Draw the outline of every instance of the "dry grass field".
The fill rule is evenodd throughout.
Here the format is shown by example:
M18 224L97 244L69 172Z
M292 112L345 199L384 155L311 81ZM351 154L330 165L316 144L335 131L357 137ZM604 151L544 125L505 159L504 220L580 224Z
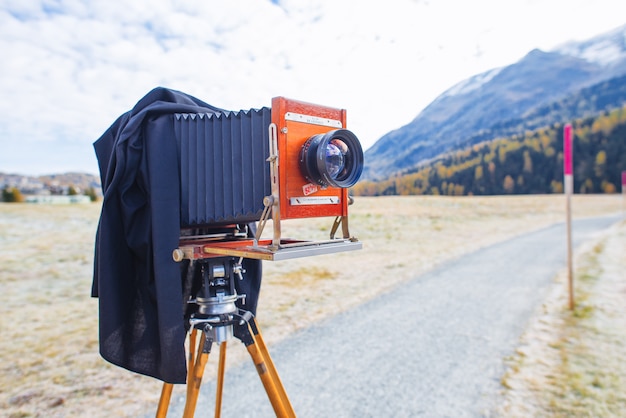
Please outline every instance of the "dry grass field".
M0 204L0 354L0 411L10 417L140 416L156 409L161 383L107 364L98 354L97 329L98 325L97 300L90 298L94 238L100 205L44 206L21 204ZM361 303L454 257L541 227L564 220L564 196L510 196L506 197L399 197L359 198L351 208L350 229L363 243L364 250L264 264L264 276L257 315L266 341L270 346L298 329ZM619 212L622 208L622 196L574 196L573 213L575 218ZM332 219L310 219L285 222L284 236L305 239L325 239ZM231 361L239 361L236 353Z

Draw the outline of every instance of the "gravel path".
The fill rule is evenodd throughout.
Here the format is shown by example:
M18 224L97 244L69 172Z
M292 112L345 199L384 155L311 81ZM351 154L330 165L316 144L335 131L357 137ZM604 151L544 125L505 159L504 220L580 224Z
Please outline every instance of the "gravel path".
M448 263L352 310L340 314L309 328L269 349L298 417L439 417L490 416L499 401L500 379L504 371L503 358L512 354L527 321L542 301L557 272L566 265L565 226L558 224L478 251ZM227 367L222 417L270 417L274 414L251 361L246 361L241 365ZM578 220L574 221L574 246L619 220L618 216ZM196 417L213 416L215 386L213 376L205 375ZM182 416L183 405L180 392L175 392L169 416ZM385 280L385 277L363 277L363 286L373 280ZM236 340L229 344L229 350L244 349ZM213 351L209 361L217 362L217 350Z

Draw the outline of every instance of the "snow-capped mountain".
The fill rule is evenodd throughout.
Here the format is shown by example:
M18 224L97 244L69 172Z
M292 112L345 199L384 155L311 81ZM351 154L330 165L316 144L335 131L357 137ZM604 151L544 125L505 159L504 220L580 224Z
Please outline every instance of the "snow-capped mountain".
M626 74L626 25L586 41L567 43L549 52L534 49L518 62L509 66L495 69L476 75L453 86L443 93L408 124L383 136L365 153L366 165L363 178L371 180L387 178L394 173L408 170L427 160L452 149L492 138L503 133L497 128L513 121L520 121L537 109L563 99L604 81ZM580 114L563 114L562 118L581 117L591 110L581 108ZM621 101L621 97L611 97L613 101Z

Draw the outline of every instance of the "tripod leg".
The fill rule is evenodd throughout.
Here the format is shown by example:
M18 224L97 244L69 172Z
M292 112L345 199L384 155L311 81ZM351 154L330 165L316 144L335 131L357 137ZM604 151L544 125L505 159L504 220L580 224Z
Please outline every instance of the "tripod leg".
M212 342L208 333L203 331L202 335L204 338L198 345L197 356L196 354L193 370L187 373L193 373L192 377L188 377L187 397L183 416L185 418L192 418L194 415L200 388L205 367L208 360L208 356L210 352Z
M295 413L289 400L271 359L254 321L253 319L251 322L243 324L235 329L235 336L244 343L255 365L260 378L277 417L284 418L288 418L295 417ZM259 337L257 341L256 335Z
M156 414L156 418L166 418L171 398L173 388L173 384L164 382ZM194 361L194 352L196 348L196 339L197 329L192 328L189 339L189 353L188 370L190 371L193 369ZM190 372L187 378L187 383L188 393L190 385L192 373Z
M227 341L223 341L220 345L220 352L218 370L217 387L216 396L215 413L214 418L220 418L221 414L222 397L224 380L225 370L226 355Z
M156 418L164 418L167 416L167 412L169 405L173 388L173 384L164 382L156 414Z
M253 332L255 341L258 348L265 360L268 372L274 382L277 391L282 403L285 405L286 410L291 412L290 416L295 417L295 413L276 369L265 343L255 318L253 318L251 322L251 328Z
M193 377L192 370L194 369L195 359L194 355L197 348L196 341L197 333L197 329L192 327L189 337L189 347L188 364L187 371L188 369L186 386L187 388L187 398L189 398L190 392L193 385Z

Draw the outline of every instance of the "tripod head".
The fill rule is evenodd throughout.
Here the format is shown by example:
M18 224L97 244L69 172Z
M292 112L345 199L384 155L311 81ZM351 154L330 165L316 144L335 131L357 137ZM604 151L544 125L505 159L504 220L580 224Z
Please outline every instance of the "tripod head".
M244 270L241 263L242 259L237 259L233 257L224 257L220 258L204 259L198 261L201 266L201 286L195 298L186 303L197 305L198 311L190 316L190 327L203 330L211 335L213 342L219 343L229 340L233 335L233 325L238 322L247 322L253 316L250 312L241 310L236 306L236 302L241 299L245 299L246 295L238 295L235 286L235 280L243 280Z

